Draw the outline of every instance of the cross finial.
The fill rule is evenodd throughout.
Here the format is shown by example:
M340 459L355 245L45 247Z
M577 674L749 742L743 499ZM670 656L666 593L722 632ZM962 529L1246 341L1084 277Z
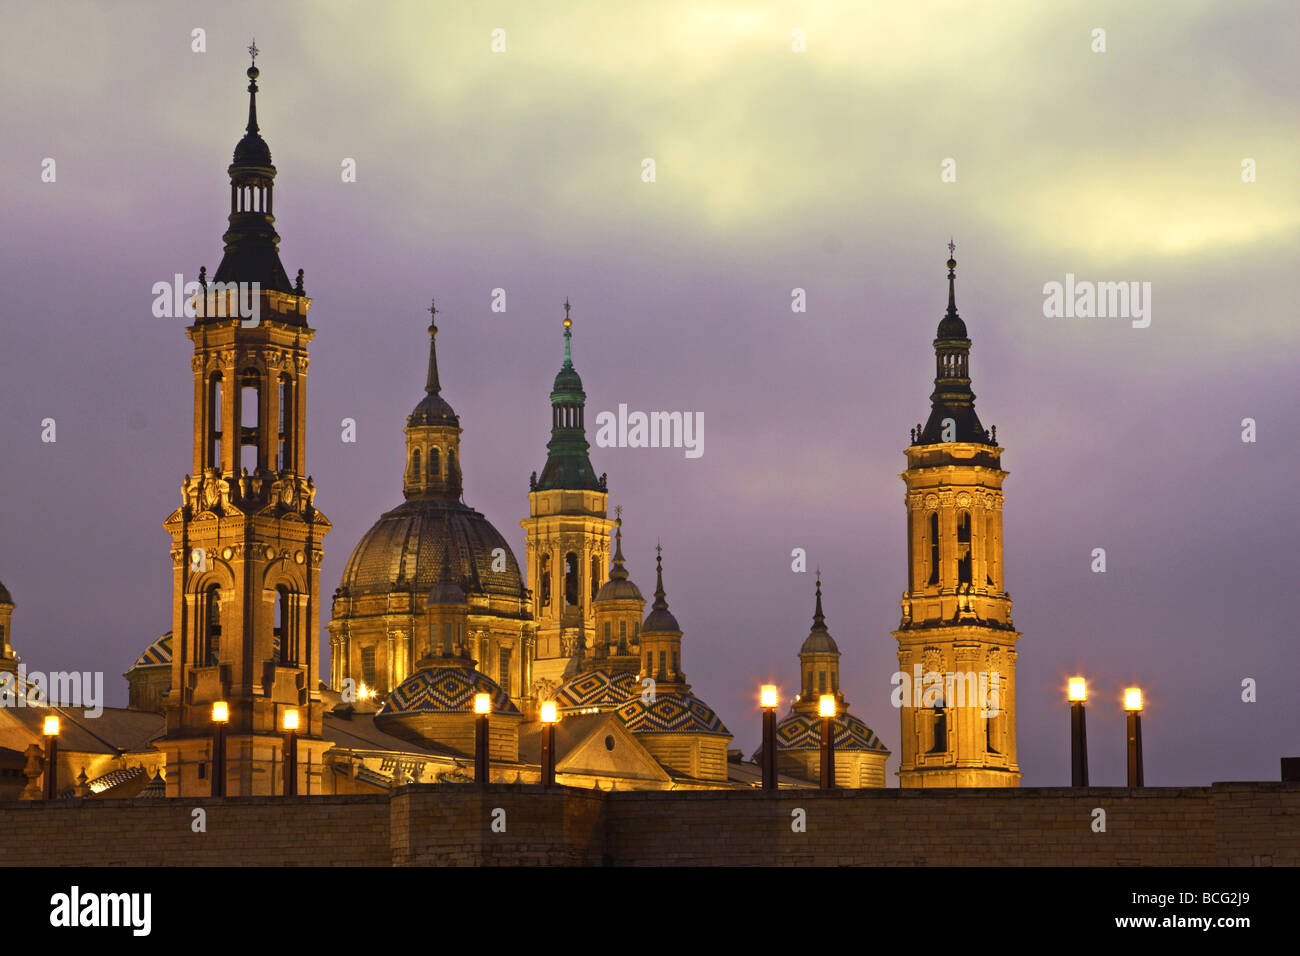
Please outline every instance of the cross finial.
M255 65L255 61L256 57L260 52L256 46L255 39L254 39L252 44L247 49L250 55L251 61L251 65Z
M951 236L948 244L948 248L950 253L950 259L955 253L955 243Z
M621 513L622 509L620 504L619 506L616 506L616 518L621 520Z
M656 549L657 557L661 557L662 552L662 548L661 544L657 538Z
M436 300L431 299L431 305L428 310L431 314L431 320L436 319L436 315L439 310L436 309Z
M564 305L566 324L567 324L570 318L570 311L571 307L568 299L566 295L566 299Z

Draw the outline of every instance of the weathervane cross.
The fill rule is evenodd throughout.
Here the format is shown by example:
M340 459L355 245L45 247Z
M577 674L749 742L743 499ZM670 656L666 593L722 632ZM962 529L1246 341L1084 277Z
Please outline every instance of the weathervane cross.
M255 61L256 57L260 52L256 46L255 39L254 39L252 44L247 49L250 55L252 61L252 65L255 65Z
M950 258L955 252L955 243L951 237L948 246L950 253Z

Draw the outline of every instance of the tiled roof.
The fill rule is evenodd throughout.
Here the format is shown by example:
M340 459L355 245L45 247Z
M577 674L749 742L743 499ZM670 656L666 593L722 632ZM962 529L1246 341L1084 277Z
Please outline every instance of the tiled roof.
M492 713L514 715L520 713L501 687L481 672L467 667L430 667L416 672L392 690L377 717L383 717L414 713L435 713L472 712L476 693L485 692L492 696Z
M732 736L716 713L706 704L692 694L683 695L659 693L652 703L647 704L638 696L619 707L615 712L629 730L635 733L693 733L723 736Z
M776 730L777 750L816 750L820 748L821 734L821 717L793 712L778 724ZM888 750L869 727L850 713L833 719L834 732L833 736L835 749L839 751L865 751L889 754Z

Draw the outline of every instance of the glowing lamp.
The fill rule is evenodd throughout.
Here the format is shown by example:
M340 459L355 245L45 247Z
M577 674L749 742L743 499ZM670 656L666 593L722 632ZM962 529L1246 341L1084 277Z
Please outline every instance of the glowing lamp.
M549 724L553 724L559 721L558 707L555 701L544 701L540 707L540 719L542 723ZM488 695L481 695L485 697Z
M1082 677L1073 677L1068 679L1068 700L1071 702L1085 702L1087 698L1086 693L1086 680Z
M474 710L475 714L482 715L489 714L491 710L491 698L488 693L482 692L476 694L474 700Z
M57 736L60 731L60 721L58 716L54 715L49 715L44 718L43 727L43 732L45 736L50 737Z
M1134 712L1141 711L1143 707L1141 689L1136 687L1131 687L1124 690L1124 710Z
M819 716L824 717L836 717L836 701L834 696L830 694L825 694L820 696L819 701Z
M287 708L283 713L282 724L283 722L283 730L288 731L295 731L299 729L299 712L297 708Z
M229 719L229 709L227 701L218 701L213 703L212 708L212 720L216 723L226 723Z
M776 685L762 685L760 694L761 706L764 708L774 708L778 706L778 697Z

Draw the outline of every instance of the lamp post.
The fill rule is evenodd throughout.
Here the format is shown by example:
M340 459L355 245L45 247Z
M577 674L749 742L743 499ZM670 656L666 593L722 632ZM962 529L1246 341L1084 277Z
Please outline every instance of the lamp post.
M543 726L542 735L542 750L541 755L542 783L544 787L553 786L555 782L555 727L559 720L558 708L555 701L546 701L541 704L540 711L540 719Z
M57 738L60 731L60 721L58 715L49 715L44 718L43 727L43 732L45 739L45 780L44 795L47 800L57 799L57 763L58 749Z
M226 725L229 720L229 709L227 701L217 701L212 704L212 718L214 725L213 760L211 795L215 797L222 797L226 796L225 735Z
M1144 787L1141 721L1140 716L1143 705L1141 688L1131 687L1124 691L1124 707L1128 715L1127 728L1128 746L1127 750L1128 760L1128 787Z
M836 713L836 700L832 694L822 694L819 699L819 714L821 718L821 746L820 781L822 789L831 789L835 787L834 763L834 720Z
M284 732L284 796L297 796L297 766L296 735L299 728L300 715L297 708L286 708L283 713L282 720L282 728Z
M482 785L489 783L489 750L488 746L489 724L489 716L491 708L491 695L482 691L474 696L474 711L476 715L475 730L475 781Z
M1071 751L1072 787L1085 787L1089 786L1085 707L1086 697L1086 680L1082 677L1071 677L1068 682L1068 699L1071 704Z
M779 702L776 685L762 685L760 692L760 702L763 710L761 763L762 771L762 790L769 791L777 789L777 768L775 744L776 710Z

